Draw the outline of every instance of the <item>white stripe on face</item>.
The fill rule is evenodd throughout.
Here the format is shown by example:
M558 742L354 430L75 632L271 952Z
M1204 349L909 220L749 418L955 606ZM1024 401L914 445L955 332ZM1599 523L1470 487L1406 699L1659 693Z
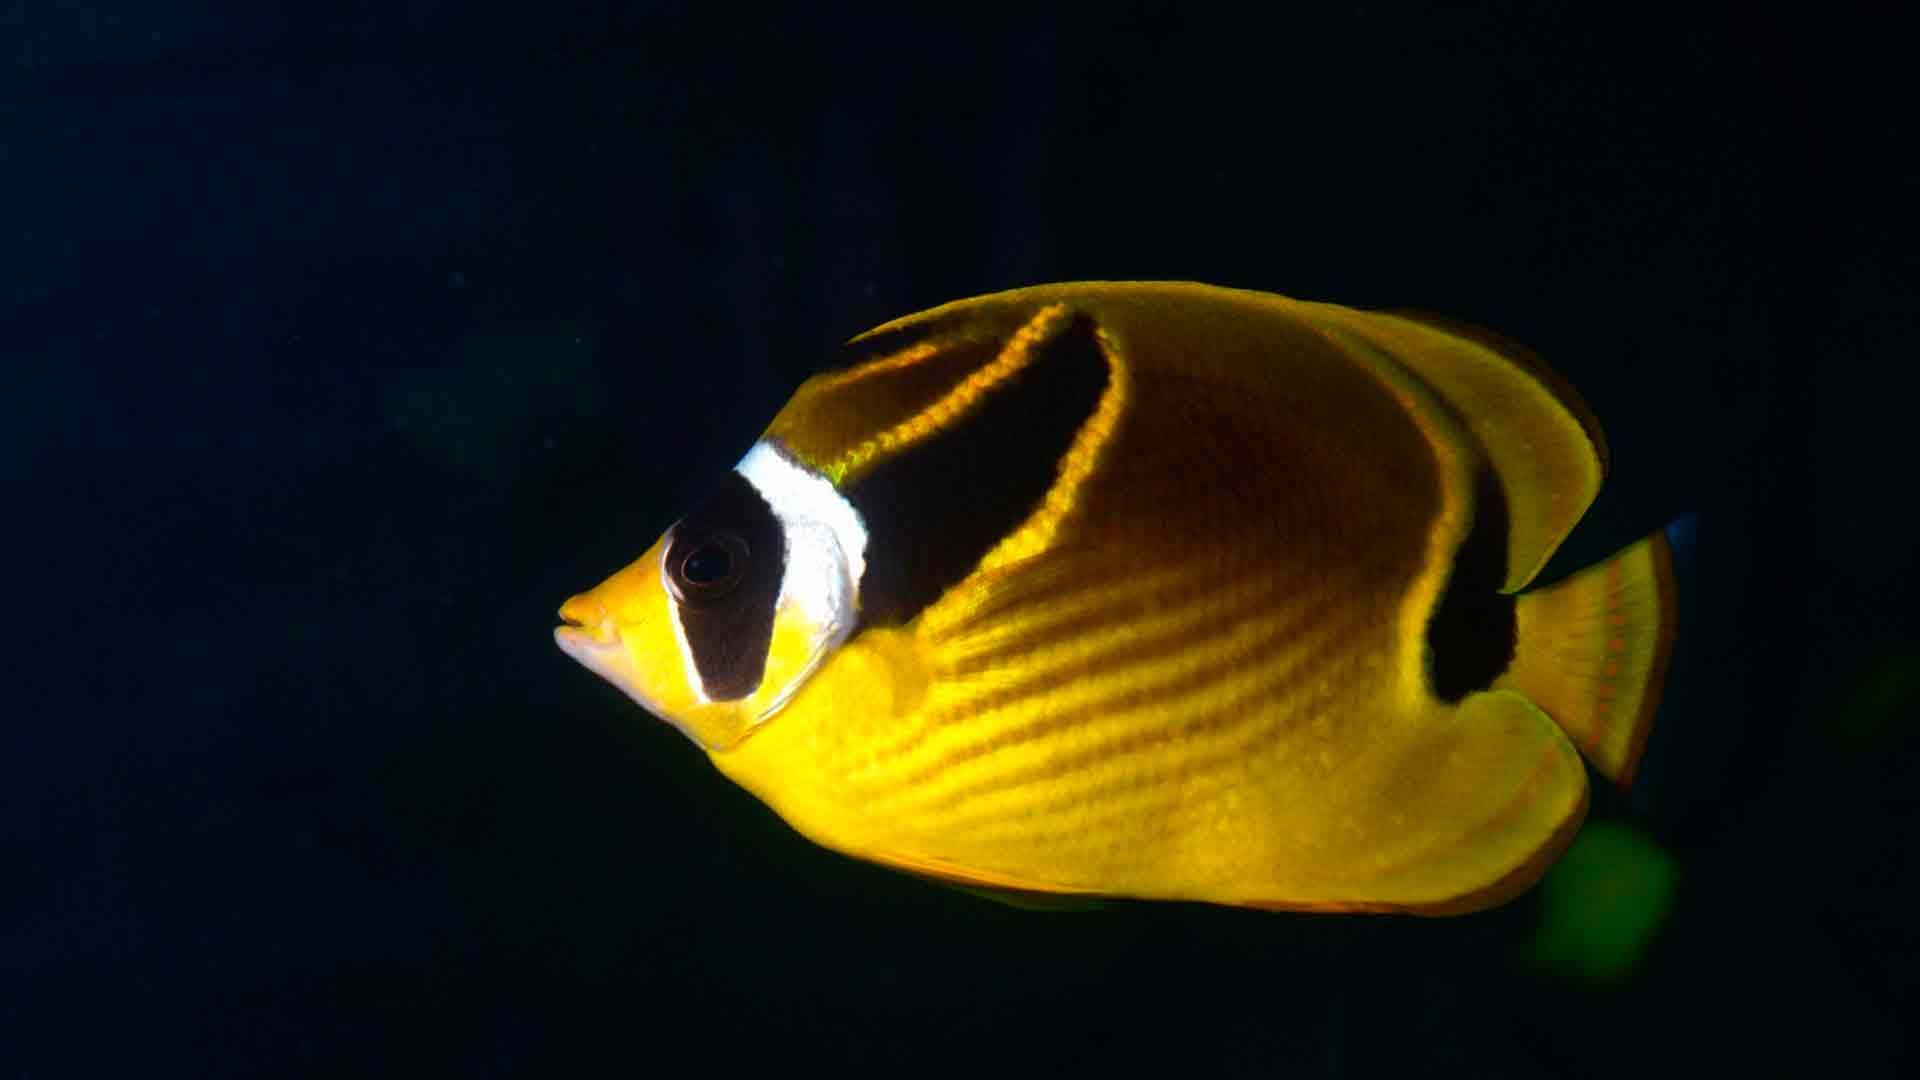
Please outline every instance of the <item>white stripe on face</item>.
M803 619L811 639L810 657L803 670L794 673L761 715L761 719L783 706L814 668L854 630L858 617L860 588L866 565L867 529L857 510L823 477L788 458L777 446L764 440L755 444L735 468L771 507L781 526L786 545L786 560L775 617Z
M796 571L802 564L813 561L813 579L844 573L856 592L864 576L868 533L858 512L825 478L792 461L773 444L758 441L736 467L770 505L786 529L789 547L787 576L783 586L783 601L792 589L810 587L807 581L796 581ZM808 536L823 544L830 543L833 550L805 554L801 548ZM830 555L837 566L831 575L821 573L820 557ZM793 596L811 612L819 608L807 604L808 597Z

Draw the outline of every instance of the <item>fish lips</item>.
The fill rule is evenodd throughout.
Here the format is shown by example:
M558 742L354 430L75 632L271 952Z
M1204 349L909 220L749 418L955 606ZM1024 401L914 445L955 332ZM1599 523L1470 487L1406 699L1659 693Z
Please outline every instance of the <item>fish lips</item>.
M700 744L698 737L646 694L638 667L611 617L589 625L571 623L554 628L554 641L564 653L620 690L649 713L672 724L690 739ZM569 617L563 609L562 617Z

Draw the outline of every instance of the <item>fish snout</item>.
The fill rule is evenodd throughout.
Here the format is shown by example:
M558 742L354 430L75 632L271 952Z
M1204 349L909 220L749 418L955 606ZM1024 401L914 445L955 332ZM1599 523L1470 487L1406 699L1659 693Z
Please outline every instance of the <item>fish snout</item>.
M581 594L568 599L560 608L558 614L566 625L556 629L556 635L565 640L569 638L585 638L598 645L611 644L618 636L614 622L601 602L590 594Z

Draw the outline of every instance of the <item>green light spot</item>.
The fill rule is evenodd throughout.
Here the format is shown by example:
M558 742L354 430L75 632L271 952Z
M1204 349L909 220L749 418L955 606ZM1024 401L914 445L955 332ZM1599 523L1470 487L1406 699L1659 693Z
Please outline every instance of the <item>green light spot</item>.
M1909 646L1883 655L1864 675L1840 705L1830 713L1832 731L1843 743L1856 748L1866 748L1881 739L1905 733L1900 720L1913 715L1916 704L1920 704L1920 649Z
M1633 972L1673 907L1678 875L1676 859L1650 839L1621 822L1590 822L1541 884L1542 919L1524 957L1529 968L1597 987L1621 985Z

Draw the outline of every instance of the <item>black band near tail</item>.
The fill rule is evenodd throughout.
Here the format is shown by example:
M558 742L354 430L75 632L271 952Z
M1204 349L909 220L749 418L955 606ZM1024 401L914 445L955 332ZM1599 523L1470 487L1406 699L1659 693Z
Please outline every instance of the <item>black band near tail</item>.
M1499 591L1506 574L1510 521L1504 493L1494 472L1483 469L1476 479L1473 523L1468 535L1457 551L1445 590L1427 625L1429 676L1435 695L1449 704L1490 686L1512 664L1518 637L1514 597Z

